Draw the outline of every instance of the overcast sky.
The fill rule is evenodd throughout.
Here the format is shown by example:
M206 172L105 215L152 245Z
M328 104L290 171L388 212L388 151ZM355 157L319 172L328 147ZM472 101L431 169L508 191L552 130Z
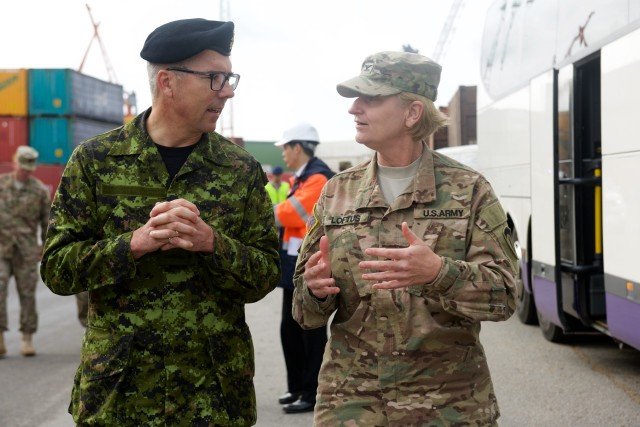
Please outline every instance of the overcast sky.
M284 128L300 120L310 121L318 128L321 141L352 140L354 134L353 119L347 112L351 100L340 97L335 90L336 84L358 74L363 58L372 53L385 50L402 50L403 44L409 44L428 57L432 55L453 0L228 0L230 19L236 23L235 42L231 57L234 71L242 75L233 103L233 114L225 113L223 128L230 129L232 115L234 134L247 140L278 140ZM94 31L83 0L14 0L4 4L0 19L0 38L2 42L0 68L78 68ZM220 19L219 0L90 0L89 4L95 19L100 23L99 32L120 84L127 90L136 90L139 110L148 108L150 101L145 63L138 54L148 34L159 25L176 19L191 18ZM447 51L441 60L443 71L437 104L446 105L459 85L479 84L479 52L485 11L493 0L466 0L457 20ZM107 80L107 75L99 47L95 42L82 72Z

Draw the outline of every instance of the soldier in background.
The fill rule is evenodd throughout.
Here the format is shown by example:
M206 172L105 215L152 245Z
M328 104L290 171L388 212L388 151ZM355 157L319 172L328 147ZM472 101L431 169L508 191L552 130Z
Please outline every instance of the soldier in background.
M295 274L294 317L305 329L321 327L336 312L320 373L314 425L495 425L499 412L486 360L479 340L480 322L507 320L515 309L517 258L510 242L506 216L488 182L479 173L428 148L424 140L447 121L434 105L442 67L423 56L414 53L382 52L365 58L360 75L336 86L340 96L356 98L348 112L355 117L356 141L376 151L371 161L342 172L327 183L314 211L314 219L303 245Z
M55 294L70 295L89 290L88 326L83 341L81 361L74 383L69 409L77 425L140 426L144 425L245 426L256 423L253 346L245 315L245 304L260 300L276 286L280 273L277 249L278 239L271 204L264 188L267 180L260 164L239 146L215 132L217 121L240 80L230 61L234 23L185 18L159 26L147 37L140 55L146 61L153 105L119 129L94 137L77 146L67 164L52 207L41 271L45 283Z
M38 242L38 227L40 227L40 236L43 243L46 235L50 204L49 192L43 183L32 175L37 166L38 152L30 146L19 146L14 156L14 172L0 175L0 357L6 355L6 348L4 340L4 332L8 330L7 309L6 301L10 276L14 276L20 300L20 329L22 336L20 352L24 356L34 356L36 352L32 340L32 335L36 332L38 323L35 294L38 281L38 263L42 255L42 247Z

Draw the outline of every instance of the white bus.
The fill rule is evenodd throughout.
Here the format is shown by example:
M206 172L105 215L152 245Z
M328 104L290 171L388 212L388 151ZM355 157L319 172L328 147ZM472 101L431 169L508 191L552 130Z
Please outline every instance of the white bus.
M636 245L640 240L640 0L498 0L488 9L482 43L481 68L482 84L478 89L478 168L490 181L508 213L510 224L517 234L517 244L521 249L523 291L518 306L518 315L525 324L539 322L545 338L558 342L571 333L597 330L640 350L640 251Z

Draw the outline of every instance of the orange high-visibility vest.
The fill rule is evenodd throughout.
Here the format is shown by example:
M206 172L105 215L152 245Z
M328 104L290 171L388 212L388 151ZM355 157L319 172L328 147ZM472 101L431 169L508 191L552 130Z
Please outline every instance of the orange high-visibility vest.
M310 176L304 182L300 182L292 195L291 195L283 202L277 205L275 209L275 213L277 225L284 228L282 248L287 251L293 237L297 248L291 248L291 252L296 252L306 232L306 225L308 220L313 214L313 208L320 195L322 188L328 180L324 175L318 173ZM292 176L291 181L292 188L294 185L294 179Z

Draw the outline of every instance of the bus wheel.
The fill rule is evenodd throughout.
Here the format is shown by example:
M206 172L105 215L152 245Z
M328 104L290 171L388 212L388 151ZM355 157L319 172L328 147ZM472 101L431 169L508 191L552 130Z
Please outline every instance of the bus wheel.
M513 228L511 235L511 242L518 257L520 265L519 274L516 280L516 284L518 295L518 299L516 302L516 312L518 317L522 323L533 325L537 324L536 308L533 296L524 288L523 276L530 274L527 270L527 263L521 259L524 258L522 249L518 238L518 234L512 224L509 225Z
M547 340L556 343L564 342L566 339L566 335L561 328L551 322L542 316L540 312L536 310L538 322L543 335Z
M534 300L533 295L528 292L523 286L521 276L518 280L519 292L519 297L516 308L516 312L519 319L523 324L533 325L538 324L537 310L536 309ZM522 275L522 270L520 274Z

